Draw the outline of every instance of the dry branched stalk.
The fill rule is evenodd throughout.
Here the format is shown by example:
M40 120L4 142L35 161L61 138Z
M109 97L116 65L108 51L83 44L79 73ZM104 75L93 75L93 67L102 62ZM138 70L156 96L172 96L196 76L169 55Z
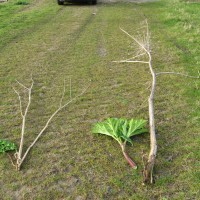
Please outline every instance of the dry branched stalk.
M21 168L21 166L26 158L28 154L31 149L35 144L47 128L49 124L52 120L57 114L57 113L63 109L73 101L74 101L79 97L84 94L90 85L90 84L78 95L73 98L72 99L71 90L71 77L70 80L70 100L63 104L63 101L65 93L65 80L64 83L64 87L62 95L59 106L56 110L50 117L47 121L45 125L31 144L27 149L23 155L24 136L25 132L26 118L31 102L31 94L34 83L34 82L31 76L31 78L32 82L30 87L27 87L18 81L17 82L19 85L27 91L28 95L28 102L26 106L24 112L20 94L15 88L13 88L15 92L18 96L20 108L20 112L22 117L22 121L21 136L20 144L18 152L15 153L16 164L13 163L12 157L9 156L12 161L12 164L15 165L16 169L17 170L19 171Z
M149 118L150 138L150 152L148 158L148 160L144 167L144 173L143 171L144 179L144 183L152 183L154 182L153 177L153 170L157 153L157 145L156 134L154 112L154 97L156 86L156 77L162 74L172 74L179 75L191 78L195 78L199 79L200 77L200 72L198 77L192 76L186 74L174 72L162 72L156 73L153 68L152 63L152 58L150 44L150 37L147 19L145 22L146 24L146 33L145 38L143 42L140 42L138 39L131 35L126 31L121 28L120 28L122 32L123 32L131 38L136 43L137 43L140 48L140 49L136 56L133 57L129 59L118 61L114 61L112 62L121 63L141 63L148 64L152 77L151 91L150 95L148 99L149 109ZM139 58L145 55L148 57L148 60L136 60L134 59Z

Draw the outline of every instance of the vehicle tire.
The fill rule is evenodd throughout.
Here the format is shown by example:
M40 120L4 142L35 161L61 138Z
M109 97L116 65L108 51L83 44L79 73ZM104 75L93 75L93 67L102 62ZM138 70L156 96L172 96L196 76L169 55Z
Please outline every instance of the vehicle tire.
M57 0L58 5L63 5L64 3L64 1Z
M92 0L92 5L96 5L97 4L97 0Z
M96 5L97 4L97 0L88 0L88 4L91 5Z

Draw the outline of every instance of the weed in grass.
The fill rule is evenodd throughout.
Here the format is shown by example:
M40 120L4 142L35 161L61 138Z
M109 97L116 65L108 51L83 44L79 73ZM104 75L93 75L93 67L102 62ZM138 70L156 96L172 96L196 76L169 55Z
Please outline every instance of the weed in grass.
M4 153L10 151L16 151L17 150L17 146L13 143L9 141L4 140L0 140L0 153Z

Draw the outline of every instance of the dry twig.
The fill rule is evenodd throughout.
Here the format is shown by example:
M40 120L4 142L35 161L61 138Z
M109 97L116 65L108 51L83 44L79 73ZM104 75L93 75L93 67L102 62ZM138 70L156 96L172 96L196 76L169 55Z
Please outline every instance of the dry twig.
M32 79L32 83L30 87L28 88L18 81L17 82L18 84L26 90L27 90L28 94L28 102L24 112L23 111L21 97L19 92L15 89L14 90L15 92L18 96L20 106L20 110L22 118L22 122L21 137L20 146L18 152L15 153L16 165L15 165L17 170L20 170L21 166L28 154L31 149L35 144L47 128L49 124L56 115L57 113L63 109L73 101L74 101L79 97L84 94L90 85L89 85L78 95L73 98L72 99L71 90L71 77L70 80L70 100L63 104L63 101L66 89L65 86L65 82L64 80L64 85L63 92L61 97L59 106L55 111L50 117L47 121L45 125L34 140L31 144L27 149L23 155L22 156L23 150L24 141L25 127L26 118L31 102L31 94L34 83L33 79L31 78ZM12 163L14 164L13 161Z
M155 131L154 112L154 96L156 85L156 74L152 66L152 59L150 47L150 37L149 33L148 24L146 20L147 30L146 37L145 39L146 43L144 43L144 44L131 35L126 31L121 28L120 27L121 31L122 31L136 42L144 52L144 53L140 55L147 55L148 57L148 61L141 60L131 61L132 62L138 62L148 64L152 77L151 93L148 100L149 102L149 118L150 136L150 142L151 140L150 147L151 145L150 150L148 161L145 167L144 174L144 182L149 182L153 183L153 178L152 173L154 165L157 152L157 144ZM121 62L128 62L126 61L118 61Z
M148 23L146 19L146 34L144 40L141 42L133 36L128 33L128 32L121 28L120 28L122 32L123 32L132 39L133 39L133 41L139 45L139 47L143 50L142 54L141 51L134 57L132 59L138 58L139 57L145 55L148 57L148 60L134 60L128 59L119 61L115 61L113 62L122 63L141 63L148 64L151 74L152 78L151 91L150 95L148 99L149 105L149 118L150 138L150 152L148 158L148 160L144 168L144 183L152 183L154 182L153 177L153 170L157 153L157 144L155 127L154 112L154 97L156 86L156 78L158 75L165 74L174 74L192 78L200 78L200 72L198 77L187 75L182 73L170 72L162 72L156 73L153 68L152 63L152 59L150 43L150 36L149 32Z

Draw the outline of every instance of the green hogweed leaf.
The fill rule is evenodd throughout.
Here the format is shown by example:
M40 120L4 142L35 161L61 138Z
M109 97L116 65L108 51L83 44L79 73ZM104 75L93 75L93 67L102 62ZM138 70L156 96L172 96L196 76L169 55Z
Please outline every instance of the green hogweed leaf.
M0 138L0 153L4 153L8 151L16 151L17 150L17 146L13 143L9 141L5 140L1 140Z
M96 123L92 128L92 132L94 133L98 133L106 135L111 137L118 141L120 143L125 142L123 141L128 142L132 144L130 137L146 132L147 132L147 129L145 128L146 122L147 121L142 119L138 120L134 120L134 119L129 120L121 118L109 118L105 120L106 121Z

